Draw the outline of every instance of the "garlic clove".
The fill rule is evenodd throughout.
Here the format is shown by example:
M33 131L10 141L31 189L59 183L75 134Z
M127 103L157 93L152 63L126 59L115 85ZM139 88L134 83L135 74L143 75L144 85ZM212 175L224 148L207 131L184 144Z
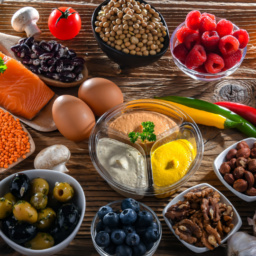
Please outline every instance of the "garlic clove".
M247 219L248 223L248 225L253 226L253 232L255 237L256 235L256 211L253 217L253 219L252 219L248 217Z

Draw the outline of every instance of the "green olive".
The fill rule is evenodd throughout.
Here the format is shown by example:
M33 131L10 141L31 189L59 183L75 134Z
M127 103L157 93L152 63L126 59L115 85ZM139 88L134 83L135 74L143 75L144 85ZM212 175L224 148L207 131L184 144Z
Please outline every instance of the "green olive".
M12 202L13 206L17 201L16 197L14 197L10 192L6 194L3 196L3 197L11 202Z
M38 214L38 220L36 224L36 227L40 230L46 230L51 227L54 223L55 222L56 214L54 210L49 207L39 211Z
M44 194L39 192L40 193L37 193L33 196L32 197L30 200L31 205L37 210L40 210L46 208L48 201L48 196Z
M5 198L0 198L0 220L5 218L11 214L12 212L12 207L13 207L11 202Z
M49 185L47 181L41 178L36 178L32 180L31 185L31 195L33 195L39 192L44 194L47 195L48 195L49 189Z
M34 239L30 240L30 241L25 243L25 247L34 250L42 250L50 248L54 246L54 241L53 237L49 234L48 233L44 233L38 232L38 233Z
M18 221L22 221L27 222L31 224L37 222L38 216L38 214L34 207L29 203L25 201L18 201L13 207L13 213L15 217Z
M66 202L71 199L74 195L74 191L73 187L69 184L65 182L60 182L62 183L57 183L54 188L53 193L54 197L59 201L62 202Z

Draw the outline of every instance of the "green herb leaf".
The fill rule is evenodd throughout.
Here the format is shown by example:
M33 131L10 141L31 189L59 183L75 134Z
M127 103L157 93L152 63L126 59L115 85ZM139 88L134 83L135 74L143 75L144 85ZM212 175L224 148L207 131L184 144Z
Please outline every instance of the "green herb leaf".
M134 143L140 138L142 142L146 142L144 141L146 140L150 142L156 141L156 135L154 133L154 128L155 126L153 122L143 122L142 125L143 129L142 133L136 132L131 132L128 134L128 138L129 136L131 142Z
M0 57L0 75L2 73L3 74L7 68L7 67L4 63L3 59Z

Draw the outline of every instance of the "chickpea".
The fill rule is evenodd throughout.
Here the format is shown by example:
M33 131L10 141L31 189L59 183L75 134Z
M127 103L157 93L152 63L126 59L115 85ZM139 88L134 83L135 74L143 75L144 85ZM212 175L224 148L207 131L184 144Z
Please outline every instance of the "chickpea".
M159 40L160 42L164 42L164 38L162 36Z
M157 53L161 52L161 49L157 49L156 51Z
M127 34L127 38L130 38L131 36L131 34Z
M141 51L142 53L148 49L144 46L142 48L141 46Z
M99 25L101 27L103 27L103 22L100 22Z
M120 39L122 40L126 37L123 33L121 36L120 34Z
M120 20L123 16L123 12L121 10L120 13L119 11L117 15Z
M105 22L103 25L104 28L110 27L108 26L110 25L109 22Z
M153 41L155 39L151 36L149 36L148 39L149 41Z
M119 36L122 35L123 31L122 33L122 30L119 30L115 33Z
M109 36L109 41L111 42L115 41L115 38L111 36L110 38Z
M136 47L135 51L137 52L141 51L141 48L140 47Z
M111 41L108 41L107 44L110 45L111 45Z
M151 6L148 4L146 4L145 7L147 10L151 9Z
M156 43L158 46L162 43L158 40L157 39Z
M113 26L116 25L116 21L114 20L113 20L111 25Z
M123 30L123 25L119 25L118 28L118 30Z
M95 23L96 28L97 27L99 27L99 23L101 22L97 21Z
M153 35L157 35L158 34L157 30L154 30L153 28L152 33Z
M149 53L146 49L143 53L144 56L148 56L149 54Z
M136 38L140 39L141 38L141 34L136 34Z
M138 44L139 42L138 38L137 38L133 36L132 38L131 36L131 43L134 44Z
M105 32L110 32L111 31L110 27L106 28L105 27Z
M112 30L110 33L110 34L112 37L116 35L116 32Z
M147 45L149 45L149 46L153 44L153 41L149 41L148 40Z
M110 33L106 32L105 35L105 37L110 37Z
M119 45L123 44L123 40L120 39L116 41L116 44Z
M131 50L130 53L131 55L135 55L136 53L136 51L135 50Z
M106 14L106 18L110 19L111 15L112 14L108 13Z
M100 38L103 38L105 36L104 33L100 33Z
M139 56L142 56L143 55L141 51L139 51L135 53Z
M113 47L114 49L115 45L114 43L113 43L111 43L111 47Z
M139 24L134 24L133 27L135 29L139 29L140 25L139 27Z
M102 38L104 42L107 42L108 40L109 39L105 36Z
M118 25L115 25L113 28L113 29L116 33L118 30Z
M147 16L147 11L148 10L144 9L142 10L142 14L144 17Z
M132 44L129 42L125 42L125 46L128 47Z
M164 35L162 33L158 33L157 35L158 37L162 37Z
M120 25L122 23L121 19L116 19L116 24Z
M162 43L159 47L162 49L164 46Z
M147 39L143 39L142 42L143 44L147 44L148 40Z
M115 45L115 48L120 51L123 49L118 45Z
M125 35L129 33L129 31L128 30L124 30L123 33L124 35L125 33Z
M151 46L151 50L155 50L157 48L155 44L152 44Z
M136 47L136 45L132 44L127 48L130 50L134 50Z

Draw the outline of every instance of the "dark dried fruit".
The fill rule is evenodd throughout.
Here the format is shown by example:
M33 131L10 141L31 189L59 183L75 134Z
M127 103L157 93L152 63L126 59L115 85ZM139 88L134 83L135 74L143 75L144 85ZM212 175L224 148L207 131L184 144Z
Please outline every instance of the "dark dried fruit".
M54 57L54 54L52 53L45 53L41 55L40 54L39 59L44 60L50 59Z
M18 53L20 50L20 46L21 48L20 44L18 44L13 46L12 45L11 49L13 52Z

